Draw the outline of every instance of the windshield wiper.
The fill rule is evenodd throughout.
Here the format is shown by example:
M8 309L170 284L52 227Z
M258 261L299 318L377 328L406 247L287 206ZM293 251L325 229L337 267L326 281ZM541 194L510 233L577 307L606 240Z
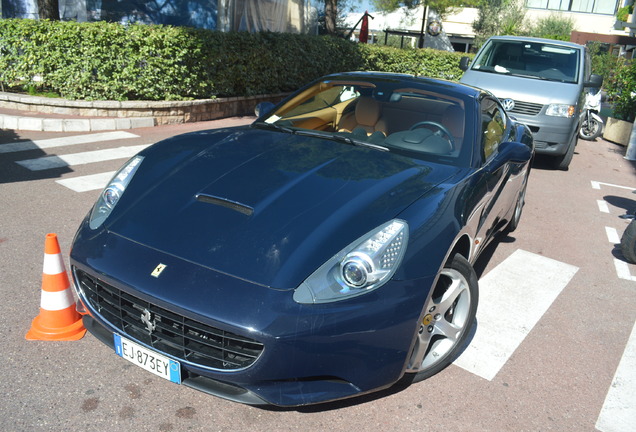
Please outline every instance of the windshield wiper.
M296 131L290 128L279 125L272 123L268 123L263 121L260 121L252 123L252 126L264 129L267 129L279 131L291 134L294 134Z
M315 131L309 130L296 130L295 133L299 135L322 138L345 143L351 145L372 148L376 150L384 151L388 151L390 150L386 147L375 144L373 144L363 141L355 140L348 136L335 134L323 133Z

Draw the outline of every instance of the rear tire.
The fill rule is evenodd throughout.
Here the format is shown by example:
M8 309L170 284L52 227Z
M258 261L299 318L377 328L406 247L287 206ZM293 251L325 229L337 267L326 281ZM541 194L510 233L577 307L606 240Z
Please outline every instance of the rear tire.
M629 224L625 230L621 238L621 250L626 260L632 263L636 263L636 219L633 219Z
M430 298L425 306L424 315L417 330L416 340L406 372L414 374L413 382L418 382L436 374L453 362L461 352L475 322L478 300L478 279L472 266L463 256L456 254L442 270Z

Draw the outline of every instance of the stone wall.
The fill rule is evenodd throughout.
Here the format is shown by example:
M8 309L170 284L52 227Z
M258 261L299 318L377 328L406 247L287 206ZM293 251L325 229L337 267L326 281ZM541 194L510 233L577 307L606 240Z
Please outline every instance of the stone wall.
M29 113L62 115L70 117L103 118L153 118L156 125L174 124L218 119L237 116L254 115L254 109L257 104L264 101L277 102L283 99L287 94L274 94L249 97L239 97L184 101L97 101L71 100L24 95L12 93L0 92L0 108L23 111L25 116Z

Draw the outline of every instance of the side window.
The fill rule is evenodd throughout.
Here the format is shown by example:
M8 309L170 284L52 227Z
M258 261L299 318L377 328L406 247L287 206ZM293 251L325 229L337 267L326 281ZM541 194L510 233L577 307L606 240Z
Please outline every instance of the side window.
M481 109L481 126L482 132L481 143L482 153L485 162L496 154L499 145L502 141L506 125L505 120L505 115L497 103L492 99L486 98L482 100Z

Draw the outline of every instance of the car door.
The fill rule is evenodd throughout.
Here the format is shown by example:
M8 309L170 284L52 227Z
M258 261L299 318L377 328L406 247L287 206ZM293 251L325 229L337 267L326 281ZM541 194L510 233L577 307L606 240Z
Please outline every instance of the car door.
M506 188L510 174L510 166L506 163L502 163L499 157L499 147L509 133L508 120L504 110L495 98L487 96L480 101L480 119L479 123L481 143L478 147L481 152L481 165L478 175L479 190L483 193L480 208L479 223L476 235L477 239L483 244L487 243L494 232L500 227L507 212L514 199L510 191Z

